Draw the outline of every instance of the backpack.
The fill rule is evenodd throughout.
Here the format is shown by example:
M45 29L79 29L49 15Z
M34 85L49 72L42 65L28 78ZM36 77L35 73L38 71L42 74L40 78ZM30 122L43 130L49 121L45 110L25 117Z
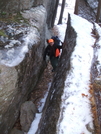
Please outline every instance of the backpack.
M60 49L57 48L55 52L55 57L59 57L60 55Z
M58 45L60 45L60 38L59 40L58 36L52 36L51 39L53 39L55 44Z
M60 44L60 38L59 40L58 36L52 36L51 39L53 39L55 44L55 45L59 46ZM57 48L55 53L55 57L59 57L60 55L60 49Z

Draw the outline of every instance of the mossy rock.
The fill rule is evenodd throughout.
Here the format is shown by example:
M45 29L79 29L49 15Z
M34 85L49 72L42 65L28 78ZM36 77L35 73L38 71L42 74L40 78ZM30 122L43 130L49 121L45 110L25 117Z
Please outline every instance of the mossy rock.
M20 12L11 14L10 12L9 14L5 12L0 12L0 21L11 23L13 22L16 23L14 22L19 23L27 23L28 25L28 21L24 18L22 16Z

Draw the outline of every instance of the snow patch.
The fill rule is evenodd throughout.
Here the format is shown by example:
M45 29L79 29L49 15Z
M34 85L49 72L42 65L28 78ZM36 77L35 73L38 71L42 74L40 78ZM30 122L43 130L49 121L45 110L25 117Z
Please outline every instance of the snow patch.
M40 35L37 30L32 27L31 27L28 32L26 36L25 37L24 39L23 37L23 43L22 43L18 40L16 40L12 39L8 45L6 45L4 50L0 50L0 56L1 54L0 59L0 64L3 64L10 67L16 66L22 62L25 57L26 54L32 46L38 44L38 43L40 40Z

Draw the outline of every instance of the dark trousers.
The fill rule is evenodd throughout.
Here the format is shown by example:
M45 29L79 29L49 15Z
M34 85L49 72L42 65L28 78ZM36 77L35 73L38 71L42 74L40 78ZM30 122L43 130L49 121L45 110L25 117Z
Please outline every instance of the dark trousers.
M50 60L51 64L53 68L54 71L58 65L59 57L51 57Z

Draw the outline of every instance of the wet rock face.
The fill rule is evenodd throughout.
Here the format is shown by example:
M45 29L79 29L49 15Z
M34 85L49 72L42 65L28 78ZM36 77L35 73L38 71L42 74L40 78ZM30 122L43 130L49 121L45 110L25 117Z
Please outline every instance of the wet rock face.
M2 134L9 134L10 131L14 125L15 122L18 117L21 104L27 100L31 92L34 88L44 68L43 62L43 53L45 42L45 34L46 10L41 6L40 8L36 8L34 12L34 16L36 19L37 23L30 21L34 19L32 18L25 18L29 21L30 25L28 24L9 23L9 24L2 22L0 26L1 30L5 33L0 37L0 97L0 132L2 132ZM37 16L42 19L40 21ZM26 13L25 11L24 15L27 16ZM31 16L32 12L29 11ZM42 23L41 24L41 25L38 24Z

